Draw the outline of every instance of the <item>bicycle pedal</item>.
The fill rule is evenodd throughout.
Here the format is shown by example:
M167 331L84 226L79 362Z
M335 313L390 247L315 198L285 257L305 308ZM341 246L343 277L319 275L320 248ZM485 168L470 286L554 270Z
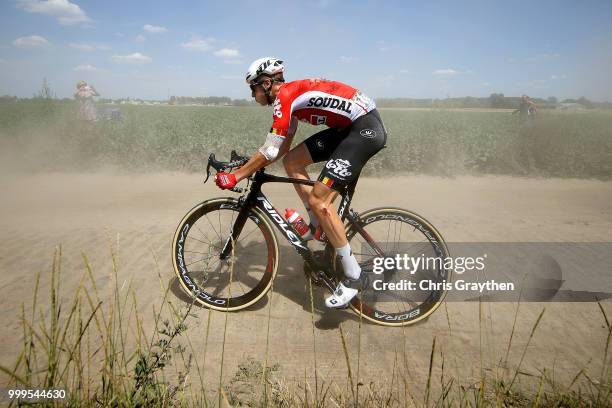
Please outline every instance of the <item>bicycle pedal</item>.
M311 278L310 278L313 284L318 287L326 287L325 283L324 282L321 278L318 278L314 277L314 279L311 275Z
M322 278L319 277L315 274L308 274L306 277L311 280L312 284L319 287L324 287L326 286L325 283Z

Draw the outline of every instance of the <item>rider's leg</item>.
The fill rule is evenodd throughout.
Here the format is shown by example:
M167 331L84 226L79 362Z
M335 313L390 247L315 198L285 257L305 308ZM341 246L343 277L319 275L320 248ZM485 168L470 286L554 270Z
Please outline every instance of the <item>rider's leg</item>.
M338 192L328 187L320 182L316 182L314 186L308 200L310 206L315 214L318 218L321 226L330 242L335 248L346 245L347 241L342 222L333 205L333 202L337 196Z
M311 180L305 168L311 164L320 162L327 161L339 144L348 133L346 130L340 130L333 128L327 128L309 137L303 142L287 153L283 160L283 164L289 177ZM308 203L308 198L312 190L311 186L298 184L294 184L297 193L301 199L308 213L311 225L316 228L318 224L317 218Z
M332 203L337 196L338 192L332 189L321 182L317 182L314 187L310 196L309 201L310 206L319 220L321 226L332 246L336 249L336 253L340 256L345 275L349 278L355 280L360 277L361 269L350 249L346 236L343 223Z
M287 173L288 177L306 180L311 180L305 168L313 163L312 158L305 144L301 143L285 155L283 159L283 164ZM309 215L310 223L316 227L318 223L308 203L308 198L312 190L312 186L300 184L292 184L303 203L305 208Z
M340 258L343 268L345 276L351 281L357 281L361 273L361 269L352 252L345 233L343 224L332 203L338 193L323 183L318 182L314 185L309 202L330 242L336 250L336 254ZM325 302L327 307L334 308L339 308L344 307L358 294L358 289L347 287L342 281L337 287L332 295L326 298Z
M326 299L326 306L331 307L345 307L356 294L362 283L358 279L361 274L361 270L351 250L346 238L341 220L332 205L333 198L331 194L332 189L341 192L356 181L365 163L374 155L384 147L386 140L386 132L378 111L374 110L357 119L350 127L347 135L343 138L329 158L314 187L311 196L311 206L315 211L324 230L340 258L348 281L340 283L332 295Z

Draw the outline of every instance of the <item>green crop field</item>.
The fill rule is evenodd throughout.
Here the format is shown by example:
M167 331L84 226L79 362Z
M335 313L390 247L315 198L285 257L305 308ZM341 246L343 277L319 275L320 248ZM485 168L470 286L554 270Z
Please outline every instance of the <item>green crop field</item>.
M100 105L98 110L121 109L122 120L101 120L96 123L87 123L76 120L76 104L39 100L0 103L0 146L4 152L3 159L13 168L32 171L64 170L71 171L85 170L90 171L106 167L141 171L164 170L202 172L208 153L215 152L218 158L227 159L232 148L243 154L253 153L263 142L271 121L271 110L258 107L215 107ZM476 174L498 174L563 177L592 177L609 180L612 175L612 113L603 111L562 112L548 111L541 112L532 128L521 130L518 116L505 111L397 110L380 109L389 135L386 148L369 162L363 174L372 175L404 173L441 175ZM322 128L301 124L296 139L300 141Z

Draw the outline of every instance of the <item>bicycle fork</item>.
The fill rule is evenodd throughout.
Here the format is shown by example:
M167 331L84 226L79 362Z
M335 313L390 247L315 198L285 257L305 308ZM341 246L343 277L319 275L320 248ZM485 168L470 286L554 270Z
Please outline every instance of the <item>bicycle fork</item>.
M232 231L229 237L227 238L221 251L219 257L221 260L225 260L229 257L233 250L234 244L237 240L248 218L249 207L243 204L238 215L232 227Z

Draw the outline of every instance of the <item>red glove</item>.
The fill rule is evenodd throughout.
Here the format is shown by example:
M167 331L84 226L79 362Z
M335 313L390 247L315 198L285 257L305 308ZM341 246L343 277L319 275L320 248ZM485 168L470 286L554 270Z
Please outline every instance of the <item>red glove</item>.
M237 183L237 181L235 175L231 173L220 172L215 175L215 182L218 187L222 189L229 189L234 187Z

